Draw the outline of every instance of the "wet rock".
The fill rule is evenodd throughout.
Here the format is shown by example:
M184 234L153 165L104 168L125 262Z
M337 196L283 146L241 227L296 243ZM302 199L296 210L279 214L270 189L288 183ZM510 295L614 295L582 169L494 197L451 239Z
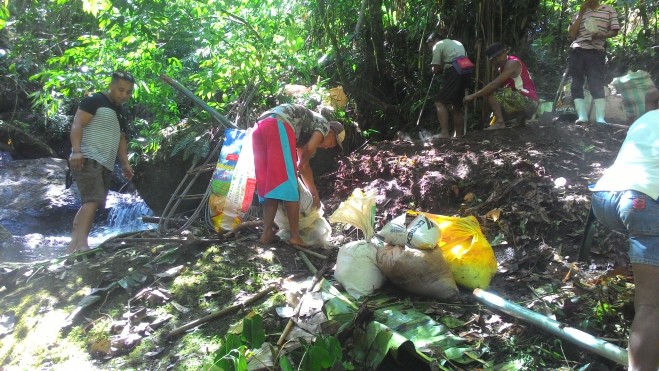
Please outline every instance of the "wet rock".
M9 245L13 244L13 235L5 228L1 225L0 226L0 248L3 248Z
M64 183L67 166L67 160L53 158L42 158L30 160L17 160L0 164L0 224L8 231L14 235L22 235L36 231L43 233L53 229L60 229L64 220L69 227L80 205L76 187L65 189Z

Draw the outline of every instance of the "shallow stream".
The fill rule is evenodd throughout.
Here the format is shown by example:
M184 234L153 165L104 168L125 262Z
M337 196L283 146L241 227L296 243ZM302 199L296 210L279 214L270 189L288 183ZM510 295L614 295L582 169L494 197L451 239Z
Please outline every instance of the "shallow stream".
M0 262L28 262L48 260L65 255L70 239L71 226L77 210L73 210L57 217L44 218L42 225L37 228L13 235L13 242L0 249ZM149 224L142 221L142 216L152 216L153 213L146 204L138 195L124 194L111 191L108 196L105 210L98 211L90 234L89 245L93 248L112 237L124 233L157 228L156 224ZM19 226L14 227L7 225L8 230L20 231L24 229Z

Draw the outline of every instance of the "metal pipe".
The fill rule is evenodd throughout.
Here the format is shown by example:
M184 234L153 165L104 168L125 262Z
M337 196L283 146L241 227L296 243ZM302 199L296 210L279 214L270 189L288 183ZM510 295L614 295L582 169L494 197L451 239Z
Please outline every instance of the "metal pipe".
M529 322L535 326L541 329L563 338L599 355L628 367L628 359L627 350L621 348L615 345L602 340L580 330L566 326L552 319L528 309L508 301L496 295L480 289L476 288L473 293L477 300L485 304L512 316Z

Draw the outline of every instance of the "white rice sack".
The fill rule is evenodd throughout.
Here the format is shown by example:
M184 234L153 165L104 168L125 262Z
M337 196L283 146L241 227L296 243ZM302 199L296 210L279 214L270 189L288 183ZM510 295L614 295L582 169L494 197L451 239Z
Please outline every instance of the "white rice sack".
M377 251L377 264L383 274L395 285L408 292L438 299L444 299L452 297L459 292L454 279L451 268L444 258L442 249L421 250L408 247L386 245Z
M382 286L386 279L376 264L376 257L377 249L375 245L365 241L355 241L346 244L340 247L338 252L334 276L338 282L342 285L351 296L357 299L371 294Z

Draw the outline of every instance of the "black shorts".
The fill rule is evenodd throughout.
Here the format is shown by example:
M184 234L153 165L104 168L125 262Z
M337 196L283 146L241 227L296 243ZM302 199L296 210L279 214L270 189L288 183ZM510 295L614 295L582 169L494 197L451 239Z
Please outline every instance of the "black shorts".
M461 105L465 94L465 89L468 89L470 84L471 74L459 75L453 66L444 69L439 92L435 100L436 101L446 104L456 104Z

